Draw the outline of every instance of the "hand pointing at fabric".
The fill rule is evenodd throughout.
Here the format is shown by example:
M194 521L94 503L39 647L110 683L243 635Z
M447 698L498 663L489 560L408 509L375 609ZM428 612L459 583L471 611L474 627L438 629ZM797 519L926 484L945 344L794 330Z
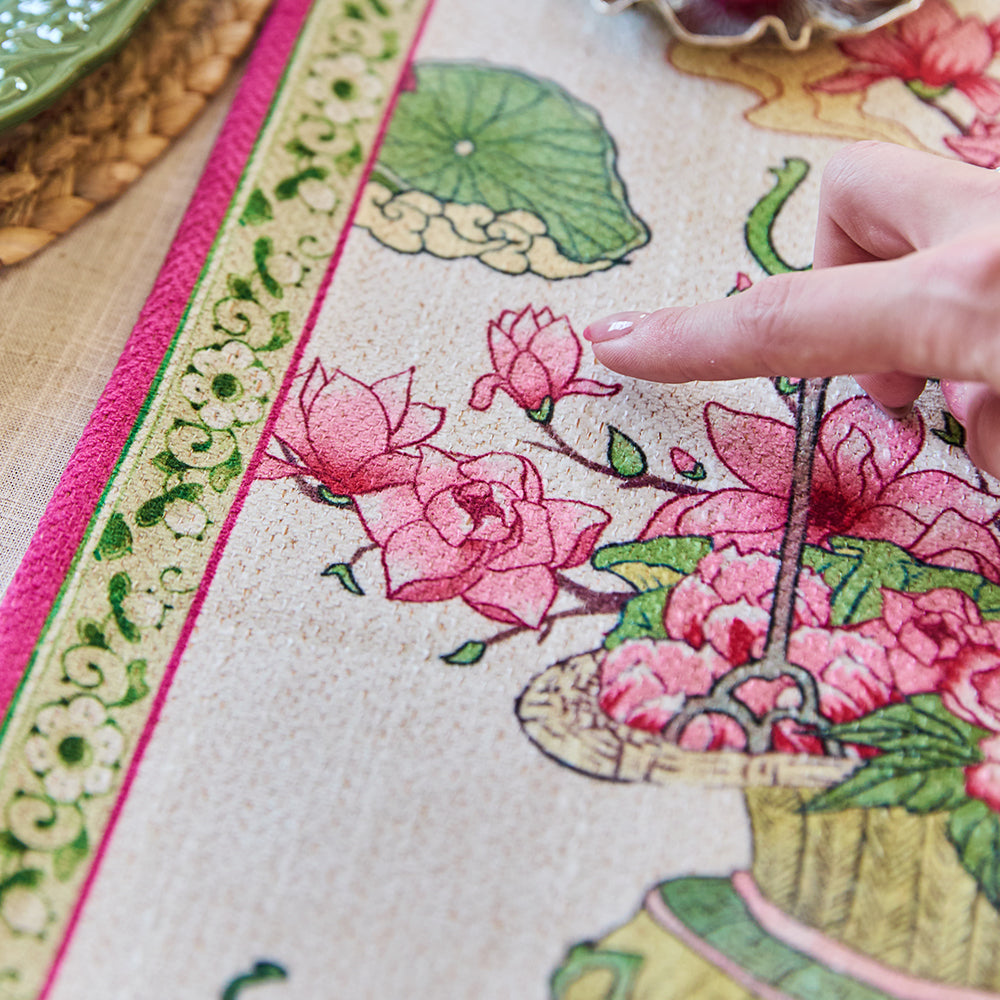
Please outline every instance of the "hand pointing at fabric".
M874 400L893 416L905 415L929 378L939 378L949 408L966 429L968 454L977 465L995 475L1000 474L1000 177L992 171L887 144L861 143L837 153L824 171L812 271L769 277L736 296L696 306L617 314L592 323L585 332L599 361L621 374L669 383L782 375L817 378L851 373Z

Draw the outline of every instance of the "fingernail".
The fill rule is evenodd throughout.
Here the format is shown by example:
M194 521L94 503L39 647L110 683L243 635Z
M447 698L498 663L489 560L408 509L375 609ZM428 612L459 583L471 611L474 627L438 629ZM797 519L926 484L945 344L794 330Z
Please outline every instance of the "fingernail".
M877 400L873 400L882 411L891 418L899 420L904 419L912 413L913 406L911 404L895 407L888 406L882 403Z
M603 318L587 326L583 332L584 338L593 343L600 343L624 337L631 332L637 322L650 314L644 312L633 311L617 313Z

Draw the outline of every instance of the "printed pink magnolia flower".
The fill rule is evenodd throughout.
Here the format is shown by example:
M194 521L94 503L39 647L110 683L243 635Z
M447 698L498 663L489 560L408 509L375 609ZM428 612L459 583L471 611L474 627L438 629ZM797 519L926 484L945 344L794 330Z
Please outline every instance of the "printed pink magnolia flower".
M813 466L808 542L817 546L836 534L893 542L925 562L977 572L994 581L1000 581L1000 545L989 527L1000 508L1000 499L947 472L936 470L908 471L924 444L924 424L917 413L905 422L888 419L865 397L853 397L832 408L822 419ZM670 535L703 534L714 538L717 545L735 544L740 551L777 552L783 534L792 479L795 428L777 419L731 409L712 402L705 407L705 420L711 442L720 461L746 486L676 498L660 508L643 531L642 539Z
M994 811L1000 812L1000 736L994 736L980 741L979 748L986 759L982 762L964 769L965 789L968 795L982 800Z
M670 452L671 462L676 472L682 476L694 481L703 480L706 476L704 465L698 461L687 451L678 447L671 447Z
M832 94L862 90L881 79L898 78L908 84L922 97L933 96L953 86L964 93L984 115L993 116L1000 113L1000 83L985 74L996 53L1000 35L996 22L986 26L977 16L961 18L945 0L927 0L914 14L867 36L846 39L838 43L842 51L857 62L844 71L815 83L812 88Z
M381 547L389 597L396 600L427 602L459 597L483 616L506 623L539 627L552 604L558 588L555 572L585 563L610 518L602 509L578 501L546 499L538 471L531 463L514 454L494 453L475 457L454 455L423 445L412 482L354 498L368 535Z
M290 395L283 406L275 427L271 453L264 456L257 478L272 479L303 475L315 478L336 496L355 496L413 480L420 459L402 450L428 440L443 425L444 409L410 401L414 368L367 385L337 369L329 378L318 358L307 372L296 377L297 391Z
M670 594L664 610L664 629L672 639L684 641L698 651L707 643L732 667L762 656L770 621L770 613L779 565L778 559L761 553L740 554L734 544L712 552L701 559L695 571L681 580ZM800 572L796 594L794 625L826 626L829 622L831 591L818 574L806 566Z
M568 395L612 396L620 390L621 385L609 385L577 377L582 352L579 341L566 316L555 318L548 307L536 312L529 306L519 313L506 309L498 319L490 322L488 330L489 348L495 371L480 377L474 385L469 404L475 410L485 410L491 405L498 390L507 393L521 409L541 413L540 419L547 419L543 409Z
M1000 165L1000 121L984 119L978 116L972 123L964 135L944 136L945 143L965 161L974 165L995 169Z

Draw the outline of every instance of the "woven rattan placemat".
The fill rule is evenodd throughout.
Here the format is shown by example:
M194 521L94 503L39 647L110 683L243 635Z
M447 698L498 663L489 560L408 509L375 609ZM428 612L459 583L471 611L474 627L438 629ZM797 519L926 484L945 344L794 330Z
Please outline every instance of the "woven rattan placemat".
M112 60L77 84L44 113L0 135L0 267L28 258L79 221L96 206L114 198L142 172L194 118L227 77L235 60L246 50L270 0L164 0L149 15Z

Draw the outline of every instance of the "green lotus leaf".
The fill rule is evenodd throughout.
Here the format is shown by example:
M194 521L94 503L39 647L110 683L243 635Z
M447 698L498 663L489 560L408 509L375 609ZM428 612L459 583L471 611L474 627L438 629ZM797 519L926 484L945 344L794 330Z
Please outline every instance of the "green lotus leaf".
M615 148L597 113L555 84L512 70L478 64L425 63L415 66L416 90L402 92L379 157L378 173L400 189L418 189L444 202L485 205L498 214L518 210L528 211L543 221L563 256L580 263L619 258L648 241L648 230L631 210L615 166Z

